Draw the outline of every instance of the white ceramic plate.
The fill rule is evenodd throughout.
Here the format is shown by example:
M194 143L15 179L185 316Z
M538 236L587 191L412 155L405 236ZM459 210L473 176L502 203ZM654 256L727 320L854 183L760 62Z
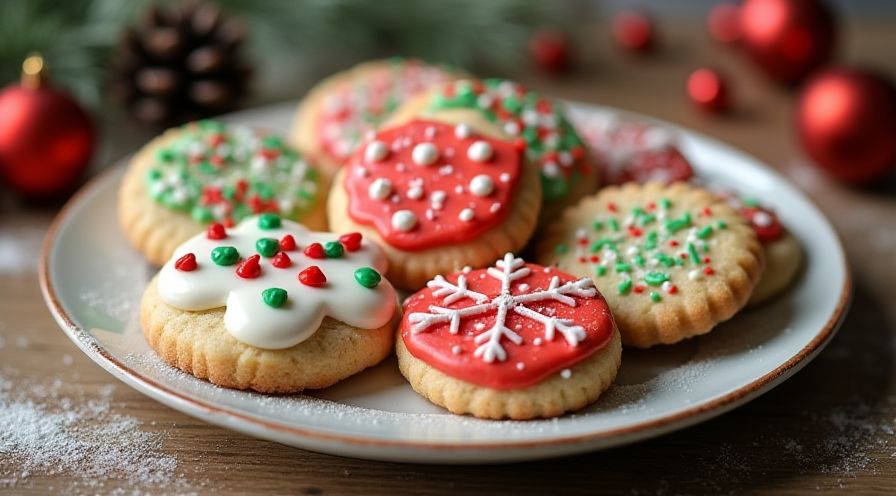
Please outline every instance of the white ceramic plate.
M522 422L481 420L449 414L415 394L399 373L394 358L328 389L304 395L268 396L219 388L167 366L150 351L140 332L137 317L140 295L154 270L129 246L118 228L115 209L117 188L124 168L115 167L83 188L64 208L48 232L41 264L41 283L48 306L65 333L94 361L130 386L171 407L208 422L256 436L307 449L346 456L393 461L447 463L528 460L599 449L653 437L709 419L746 402L773 388L809 362L830 340L844 316L852 287L841 244L827 220L795 187L757 160L704 136L681 129L684 149L701 177L761 199L773 206L805 247L807 264L793 288L772 304L738 315L709 334L674 346L642 351L625 350L618 381L596 404L578 413L557 419ZM290 103L230 115L229 120L284 131L295 106ZM617 110L572 103L572 112L610 114Z

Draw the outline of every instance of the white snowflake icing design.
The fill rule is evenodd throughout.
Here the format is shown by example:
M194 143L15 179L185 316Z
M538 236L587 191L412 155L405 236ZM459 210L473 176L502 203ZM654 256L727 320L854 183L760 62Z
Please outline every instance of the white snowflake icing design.
M586 338L585 329L570 319L564 319L546 315L526 306L524 304L546 301L557 301L572 308L577 305L573 296L592 298L598 294L591 279L587 277L561 284L558 275L552 278L547 289L538 290L517 295L512 294L510 289L513 282L529 276L531 272L522 259L508 253L485 273L501 282L501 292L493 298L469 289L465 274L459 275L457 283L453 284L440 275L430 282L427 287L434 288L433 296L443 297L442 306L431 305L428 312L414 312L409 317L409 322L413 324L411 331L415 333L428 332L435 324L448 323L450 334L458 334L462 319L484 314L496 310L495 323L488 329L482 326L476 328L479 332L473 340L479 345L473 354L487 363L506 360L507 355L502 342L505 338L518 345L523 343L522 337L505 325L509 311L542 324L544 340L551 341L558 331L572 347ZM445 307L463 299L473 300L474 304L463 308L455 309Z

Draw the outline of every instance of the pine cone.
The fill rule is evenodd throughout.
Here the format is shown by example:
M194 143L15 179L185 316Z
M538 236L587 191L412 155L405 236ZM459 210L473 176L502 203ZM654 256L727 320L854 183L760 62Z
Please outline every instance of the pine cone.
M124 32L114 61L113 90L117 98L126 104L131 113L139 120L151 123L172 125L233 110L246 95L251 71L241 52L246 33L241 23L223 16L216 6L198 1L190 1L181 4L150 8L138 23Z

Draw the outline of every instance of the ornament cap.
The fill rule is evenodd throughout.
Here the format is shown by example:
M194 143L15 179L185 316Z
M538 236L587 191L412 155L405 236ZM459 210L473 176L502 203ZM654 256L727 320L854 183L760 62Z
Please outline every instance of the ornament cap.
M23 61L22 68L21 85L26 88L31 89L37 89L43 86L46 80L45 67L45 63L43 57L39 54L35 53L30 55Z

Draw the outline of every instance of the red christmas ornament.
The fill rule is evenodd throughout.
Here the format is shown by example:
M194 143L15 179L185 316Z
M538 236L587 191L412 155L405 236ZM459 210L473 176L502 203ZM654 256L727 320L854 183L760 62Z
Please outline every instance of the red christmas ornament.
M821 0L746 0L740 10L740 21L741 41L754 61L767 75L780 82L790 84L798 82L815 69L830 59L834 46L835 26L832 14Z
M727 110L729 106L727 84L722 76L718 71L708 68L700 68L691 73L687 81L687 93L691 101L701 109L711 113L719 113Z
M358 250L361 245L362 237L361 233L357 232L352 233L344 234L339 237L339 241L344 247L346 251L353 252Z
M655 30L653 21L646 13L638 10L625 10L618 13L614 18L612 27L614 36L617 43L622 48L638 53L643 53L649 51L653 48L655 41Z
M260 274L261 271L260 266L260 255L256 254L251 256L239 264L236 270L237 275L242 278L248 279L257 278Z
M45 78L43 59L35 54L24 61L21 84L7 86L0 94L0 173L10 186L23 195L36 198L52 197L70 191L87 167L94 148L94 132L91 122L83 110L67 93L49 86Z
M722 3L715 6L711 9L707 20L709 32L714 39L722 43L729 44L735 43L739 40L741 35L740 28L740 9L736 4L728 3Z
M326 258L325 250L321 244L316 242L307 246L304 251L305 255L311 258L318 259L322 259Z
M313 287L321 287L325 285L327 280L324 274L318 266L312 265L302 270L299 274L298 278L302 284Z
M197 263L195 255L192 253L187 253L178 259L175 263L175 269L177 270L189 272L195 270L197 267Z
M552 74L563 74L569 72L572 68L572 45L567 35L563 32L552 30L544 30L536 33L531 40L529 48L532 57L538 68L547 73Z
M871 71L841 67L826 70L812 77L801 90L796 111L798 134L807 153L820 166L840 180L856 183L866 182L881 177L896 164L896 90L889 80Z
M212 223L207 229L206 235L208 239L215 240L227 239L226 229L222 224L218 223Z

